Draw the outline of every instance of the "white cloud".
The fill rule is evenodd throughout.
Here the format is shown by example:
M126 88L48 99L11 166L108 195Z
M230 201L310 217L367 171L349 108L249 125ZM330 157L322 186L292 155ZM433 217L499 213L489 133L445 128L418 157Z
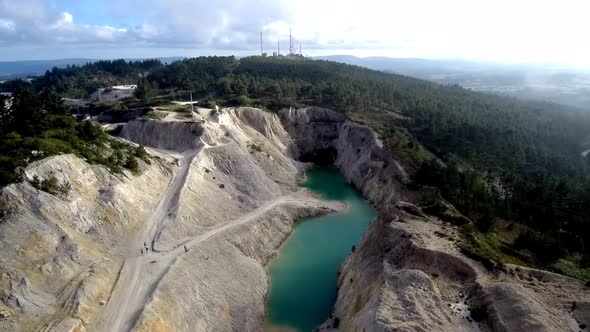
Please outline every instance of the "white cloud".
M152 48L156 50L183 49L188 53L206 49L226 53L230 51L255 53L259 48L259 32L264 31L265 49L270 51L276 48L277 36L282 40L281 50L287 49L289 28L292 27L294 37L303 44L304 51L309 54L345 52L360 55L374 55L428 57L448 57L527 62L558 62L590 66L590 45L586 42L590 21L586 17L590 9L588 0L411 0L182 0L104 0L117 5L117 24L94 25L79 21L65 8L56 9L43 0L0 0L0 52L18 46L45 45L46 48L67 46L91 49L106 46L114 48Z

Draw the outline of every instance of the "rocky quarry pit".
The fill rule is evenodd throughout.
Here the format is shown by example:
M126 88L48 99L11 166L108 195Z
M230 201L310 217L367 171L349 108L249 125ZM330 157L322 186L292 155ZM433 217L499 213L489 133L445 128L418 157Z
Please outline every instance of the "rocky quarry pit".
M287 109L272 114L247 107L219 111L199 110L204 121L163 121L140 119L127 123L120 133L123 140L146 146L151 156L149 164L140 160L140 173L111 174L103 166L91 165L73 155L54 156L32 164L24 172L27 179L55 176L60 182L70 182L69 194L57 196L35 189L27 180L2 188L1 198L8 203L9 213L0 223L0 331L258 331L264 329L264 304L269 285L265 266L291 232L294 223L302 218L334 212L346 208L341 204L323 201L297 185L309 164L301 162L335 163L349 182L359 189L379 213L339 272L338 297L332 317L321 328L326 330L367 331L580 331L590 324L590 291L578 281L552 273L514 266L504 266L493 271L464 256L457 248L458 228L423 213L417 204L420 194L408 188L408 177L401 164L385 151L375 131L348 120L343 114L321 108ZM483 320L475 323L468 309L478 308Z

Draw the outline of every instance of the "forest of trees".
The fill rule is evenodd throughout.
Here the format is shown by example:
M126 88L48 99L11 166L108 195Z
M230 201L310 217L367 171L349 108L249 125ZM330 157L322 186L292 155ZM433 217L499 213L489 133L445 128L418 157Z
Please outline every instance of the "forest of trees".
M155 59L136 61L126 61L121 59L119 60L104 60L91 63L81 66L68 66L64 68L54 68L43 75L35 78L30 85L25 81L21 80L17 80L0 85L0 91L12 92L21 87L27 87L31 86L35 91L40 92L44 89L50 87L54 89L59 95L71 98L85 98L95 91L99 88L115 85L124 84L135 84L142 77L151 71L163 66L160 60Z
M590 114L581 110L549 103L527 101L470 91L457 86L444 86L421 80L333 62L275 57L253 57L238 59L231 57L199 57L163 65L157 60L129 63L122 60L101 62L84 66L51 70L31 83L36 92L52 88L58 95L72 97L86 96L100 85L108 82L139 83L138 97L146 103L157 94L175 91L191 91L198 100L226 105L259 106L272 111L283 107L314 105L329 107L339 111L379 118L380 127L401 128L438 157L422 161L415 174L416 184L437 187L443 197L454 204L484 232L492 228L495 221L501 219L519 222L529 229L515 244L536 252L537 264L550 264L558 258L577 253L583 254L582 266L590 266L590 160L581 156L581 143L590 136ZM382 114L396 114L383 123ZM386 136L396 130L380 130Z
M0 139L0 186L20 180L17 168L25 166L34 161L53 155L65 153L73 153L91 163L103 164L116 173L120 172L123 167L138 172L138 166L136 157L148 161L143 149L124 144L109 137L100 126L88 121L79 122L71 115L70 110L63 105L63 101L52 88L45 89L39 93L30 88L18 88L11 97L5 96L0 96Z

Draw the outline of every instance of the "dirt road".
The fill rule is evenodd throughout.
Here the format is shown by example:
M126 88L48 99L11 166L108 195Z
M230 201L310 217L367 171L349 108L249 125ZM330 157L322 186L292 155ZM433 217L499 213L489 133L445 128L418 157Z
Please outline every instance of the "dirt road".
M154 259L144 246L145 242L152 249L165 226L177 212L179 198L189 173L192 161L199 151L185 152L181 162L180 169L168 188L153 214L137 237L129 242L125 260L113 293L106 305L101 321L104 325L102 331L129 331L134 318L140 313L139 309L143 308L142 304L148 299L155 285L165 271L150 263ZM160 262L169 265L172 262ZM143 249L145 254L141 254L140 249Z
M315 199L302 192L278 197L239 217L192 239L187 242L176 245L172 250L164 252L154 252L153 249L166 225L174 218L178 210L179 199L188 176L191 163L198 151L192 151L184 155L179 172L174 178L150 219L144 227L144 231L134 240L130 241L127 254L113 292L102 314L100 330L109 332L128 331L132 329L140 318L145 306L149 303L159 283L173 265L178 256L185 253L185 244L191 250L207 240L229 229L255 221L268 212L283 204L299 204L309 206L325 206L326 202ZM143 254L139 253L145 241L149 248L149 252Z

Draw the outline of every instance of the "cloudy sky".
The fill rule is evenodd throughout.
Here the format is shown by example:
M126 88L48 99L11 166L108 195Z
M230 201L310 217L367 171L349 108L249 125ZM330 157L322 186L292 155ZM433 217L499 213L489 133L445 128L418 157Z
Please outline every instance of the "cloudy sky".
M396 57L453 58L514 62L558 63L590 68L590 1L585 0L373 0L80 0L0 0L0 60L48 59L82 57L99 58L171 56L191 56L209 54L226 54L247 55L259 52L259 32L263 30L265 51L276 50L277 38L281 38L283 50L288 46L289 27L307 55L348 54L361 56L378 55Z

